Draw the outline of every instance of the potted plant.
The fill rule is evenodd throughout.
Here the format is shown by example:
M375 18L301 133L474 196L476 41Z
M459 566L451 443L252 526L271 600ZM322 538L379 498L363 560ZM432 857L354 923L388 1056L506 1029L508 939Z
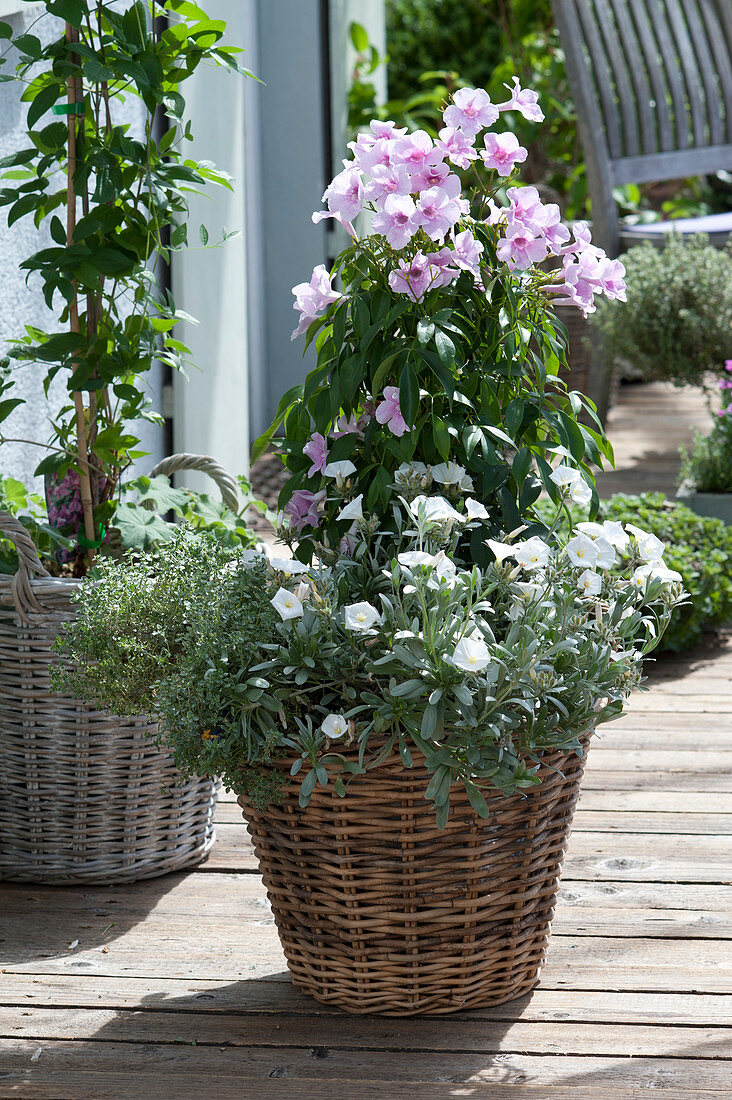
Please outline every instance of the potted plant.
M533 987L546 948L558 876L589 739L595 726L618 715L682 593L679 574L664 566L662 543L636 526L571 522L571 504L597 501L590 465L611 452L600 428L578 424L577 415L592 405L554 381L563 354L561 332L546 306L552 295L591 309L596 291L622 295L622 270L592 246L582 225L571 236L532 188L510 189L499 207L499 186L522 151L493 127L504 109L540 115L535 95L515 84L507 101L495 106L484 92L456 92L437 141L377 122L353 144L354 157L325 192L328 209L353 238L330 271L317 267L310 282L295 288L300 332L316 342L319 361L303 383L284 396L275 422L254 447L257 454L275 438L291 475L280 496L282 531L297 556L269 561L252 553L194 555L185 532L147 559L106 563L99 585L82 587L79 618L67 642L77 670L64 684L82 698L151 711L181 766L196 774L220 774L240 796L294 981L312 995L353 1012L439 1013L509 1000ZM466 169L479 154L498 176L493 194L464 197L454 167ZM161 639L146 618L150 604L181 609ZM534 507L543 486L554 503L554 515L542 518ZM560 259L554 276L537 266L551 251ZM371 214L370 233L357 234L355 218Z
M705 435L696 431L691 452L682 446L680 480L677 498L699 515L717 518L732 526L732 401L725 403L732 389L732 358L724 362L727 375L719 380L724 407L718 410L716 419L710 432Z
M672 232L661 249L649 242L637 245L621 257L626 270L627 302L602 301L591 323L597 327L608 358L631 372L631 377L667 381L679 386L698 385L711 390L730 351L730 332L732 328L732 244L723 249L715 248L703 234L685 238Z
M226 25L184 0L120 5L99 0L46 0L45 16L58 23L59 35L44 43L32 32L11 40L20 56L17 73L28 108L28 145L0 161L4 183L0 195L10 226L24 217L48 228L52 241L20 266L41 285L46 304L58 314L52 332L28 326L0 370L0 426L23 400L12 394L20 363L42 366L46 389L57 376L65 379L69 398L55 419L36 473L45 477L46 510L29 498L24 486L4 481L6 510L0 515L0 630L4 647L0 683L0 741L4 763L0 823L3 834L0 877L49 881L120 880L158 874L202 859L212 842L213 782L197 779L181 787L172 760L148 741L148 720L89 710L50 691L53 640L73 616L78 581L98 555L169 538L173 530L161 516L173 508L247 546L252 540L239 513L236 484L210 460L203 459L223 488L228 508L171 488L161 469L128 485L134 499L123 501L124 477L134 459L143 456L135 422L156 417L149 405L144 378L156 359L177 368L188 354L173 332L181 315L158 281L158 267L187 242L187 193L212 182L227 185L227 177L209 164L188 158L184 147L192 139L180 86L206 61L238 69L237 50L221 42ZM143 106L142 130L136 134L120 114L120 105L133 95ZM0 37L11 38L10 26L2 23ZM175 460L191 465L191 455Z

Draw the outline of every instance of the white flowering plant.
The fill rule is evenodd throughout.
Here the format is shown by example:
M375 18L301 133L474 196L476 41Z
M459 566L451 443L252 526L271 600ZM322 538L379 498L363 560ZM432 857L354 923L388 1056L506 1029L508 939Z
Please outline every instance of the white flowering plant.
M539 123L544 119L535 94L514 81L505 102L493 104L484 90L459 89L446 107L438 138L375 120L350 146L351 155L323 195L326 208L313 219L334 218L352 239L329 270L318 265L309 281L293 288L299 323L293 334L316 344L318 362L303 382L285 393L273 423L254 445L254 459L274 442L291 475L280 496L281 518L304 561L326 548L350 550L353 524L366 512L384 527L391 523L394 486L437 492L459 508L460 491L468 491L486 511L460 556L484 567L491 560L485 537L529 523L537 534L545 530L533 507L543 487L556 501L560 495L551 475L557 459L581 477L573 486L594 507L598 504L591 470L613 456L590 399L567 391L557 374L565 359L565 331L552 312L552 304L569 302L589 314L597 295L624 299L623 267L592 244L586 223L564 227L557 205L543 202L534 186L511 186L514 168L527 157L512 131L500 122L505 112Z
M222 776L233 789L265 804L279 797L288 774L299 775L301 804L305 806L316 785L333 783L339 795L346 795L350 776L369 768L396 749L408 769L417 749L431 774L424 796L433 802L441 828L448 818L451 784L463 783L478 814L488 813L483 791L492 786L509 793L535 783L539 755L547 746L582 752L581 736L621 713L626 696L640 683L642 659L656 644L675 605L683 598L679 575L664 566L660 540L628 524L586 522L561 535L559 515L549 541L525 533L490 545L493 560L486 568L462 566L455 551L466 529L481 525L436 494L396 499L389 533L376 533L370 520L358 520L351 554L309 564L224 547L207 537L180 531L170 543L134 561L101 563L101 578L82 586L79 620L71 628L64 648L77 663L59 677L64 688L122 713L151 712L183 771Z

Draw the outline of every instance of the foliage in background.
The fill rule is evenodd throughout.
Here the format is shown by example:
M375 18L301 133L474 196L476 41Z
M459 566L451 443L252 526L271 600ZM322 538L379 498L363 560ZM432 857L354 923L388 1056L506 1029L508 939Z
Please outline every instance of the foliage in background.
M386 13L389 95L397 100L404 100L413 95L421 74L433 70L458 70L475 86L486 87L501 53L505 36L499 13L504 5L491 0L387 0ZM546 0L542 0L541 7L548 7Z
M162 733L182 770L223 777L227 785L266 804L277 794L277 769L267 775L268 762L294 756L291 775L302 771L301 806L317 784L333 781L338 794L345 795L348 776L397 749L408 769L415 748L424 754L431 777L424 796L435 804L439 828L447 821L451 783L462 782L478 815L489 814L481 788L497 787L509 793L534 784L537 755L545 746L580 752L579 739L588 729L620 715L624 699L640 681L643 655L653 649L681 587L643 538L613 531L619 554L605 541L597 571L586 569L588 554L597 557L601 545L586 537L552 547L537 540L522 540L500 548L501 558L484 571L457 568L453 562L458 534L453 523L395 502L399 554L394 559L367 521L360 525L352 558L343 556L327 567L228 552L209 537L193 539L184 529L151 556L100 565L99 580L82 586L79 619L70 626L65 651L77 664L56 679L64 688L120 713L158 715ZM359 743L361 762L345 764L339 753L339 742Z
M619 361L626 361L650 379L664 379L679 385L702 385L706 371L720 374L724 362L732 353L732 243L723 250L710 246L707 236L701 235L689 238L671 235L662 251L649 242L634 247L622 257L626 270L627 302L601 302L592 322L599 329L609 358Z
M712 429L706 436L696 430L691 451L681 447L681 467L679 481L689 483L699 493L732 493L732 358L725 362L725 374L719 381L724 406L718 412Z
M684 652L698 643L704 631L719 628L732 620L732 528L720 520L699 516L684 505L668 499L661 493L646 493L638 495L617 494L601 502L598 518L634 524L655 535L665 545L664 559L669 567L681 574L688 602L673 609L670 622L659 647L660 651ZM586 518L586 512L576 507L570 507L574 523ZM547 502L541 502L540 507L546 516L553 514L553 507Z
M535 89L552 120L551 126L528 142L529 155L525 179L544 188L569 220L590 216L584 161L576 134L576 115L565 72L563 52L555 29L549 0L386 0L389 103L378 116L374 89L366 77L373 55L364 46L364 63L353 76L351 125L355 128L370 117L390 118L414 128L434 129L445 92L463 86L483 87L500 99L503 82L517 73L522 83ZM732 179L727 172L705 180L676 181L661 187L628 185L617 188L615 194L621 213L636 221L701 215L732 209ZM516 132L524 145L528 140L523 128Z
M0 205L6 207L9 227L24 218L47 225L53 243L22 262L21 269L40 281L47 306L58 314L55 330L46 331L30 326L12 353L16 360L33 363L43 374L46 388L59 372L66 381L69 398L56 420L36 473L62 479L70 469L80 494L84 523L80 554L98 544L114 513L122 477L132 461L143 454L133 422L157 417L150 408L144 377L156 360L178 369L190 353L174 335L175 326L184 316L158 282L159 266L188 243L188 195L212 183L229 186L228 177L208 162L193 159L186 148L192 137L180 88L203 63L239 70L238 49L221 44L227 26L187 0L139 0L123 6L107 0L46 0L41 15L66 20L66 33L45 45L30 29L11 40L20 57L16 78L25 85L22 98L28 105L28 145L0 161L5 186L0 191ZM145 109L142 133L137 136L119 116L119 107L129 95L140 98ZM9 397L0 404L0 424L21 401ZM202 226L197 237L202 247L208 243L208 231ZM11 39L11 27L1 23L0 38Z
M125 548L148 551L156 545L170 541L174 536L176 524L182 522L192 531L210 533L224 546L232 549L253 547L258 539L247 526L247 511L251 508L262 513L267 511L265 504L253 498L249 482L243 476L238 479L243 501L238 512L234 512L221 501L205 493L195 492L186 488L173 488L167 476L157 475L154 479L143 475L126 485L124 494L135 493L135 499L123 501L116 509L113 532L118 532L121 543Z
M206 532L222 546L231 549L245 549L257 545L257 537L247 525L250 508L263 513L267 511L264 503L253 498L247 479L239 478L242 503L236 514L219 500L207 494L173 487L168 477L160 474L154 478L143 476L125 484L124 499L118 506L106 540L99 550L99 557L119 557L125 549L149 552L155 547L173 539L181 522L191 531ZM23 483L13 478L0 479L0 510L15 516L28 532L45 567L54 575L67 571L58 555L72 548L72 542L48 522L47 503L41 495L28 492ZM0 537L0 573L14 574L18 567L18 555L11 540Z
M66 551L70 549L71 543L61 533L49 524L45 499L41 495L30 492L21 481L10 477L0 477L0 511L9 513L17 519L27 531L32 539L40 558L48 562L55 561L56 554L59 550ZM0 574L14 574L18 568L18 555L12 542L0 536Z

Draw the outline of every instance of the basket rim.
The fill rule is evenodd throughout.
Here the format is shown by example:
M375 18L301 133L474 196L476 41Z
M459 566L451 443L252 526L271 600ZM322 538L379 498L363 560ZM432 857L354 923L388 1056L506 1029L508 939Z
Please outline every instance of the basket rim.
M420 761L425 759L418 748L409 745L414 762L413 767L406 767L397 748L377 764L364 772L343 778L347 788L348 779L358 779L362 781L382 768L401 770L405 776L416 776L421 770L427 775L431 774ZM548 759L553 756L568 758L576 756L586 762L587 752L595 732L594 728L578 736L585 752L583 757L573 749L565 750L558 746L549 746L536 750L540 757L538 764L552 767L555 761ZM272 761L266 768L286 771L291 784L284 793L286 798L296 795L305 777L303 768L293 776L290 772L291 765L302 757L293 754ZM525 797L532 791L536 791L543 783L508 793L490 783L490 779L474 780L484 796L498 796L502 798ZM237 803L245 812L266 815L269 809L256 810L246 795L237 795ZM358 742L345 747L351 750L350 754L345 752L341 754L352 760L358 758ZM317 785L314 790L323 796L335 794L333 786L329 784L328 788ZM453 779L449 791L465 789L459 779ZM331 778L336 769L335 763L323 764ZM559 775L563 774L560 768L555 768ZM346 801L347 793L342 800Z

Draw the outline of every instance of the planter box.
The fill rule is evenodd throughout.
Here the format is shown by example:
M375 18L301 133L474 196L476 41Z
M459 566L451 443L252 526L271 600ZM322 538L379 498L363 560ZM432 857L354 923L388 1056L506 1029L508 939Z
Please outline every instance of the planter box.
M732 526L732 493L698 493L693 486L688 483L683 483L677 491L676 499L701 516L720 519L728 525Z

